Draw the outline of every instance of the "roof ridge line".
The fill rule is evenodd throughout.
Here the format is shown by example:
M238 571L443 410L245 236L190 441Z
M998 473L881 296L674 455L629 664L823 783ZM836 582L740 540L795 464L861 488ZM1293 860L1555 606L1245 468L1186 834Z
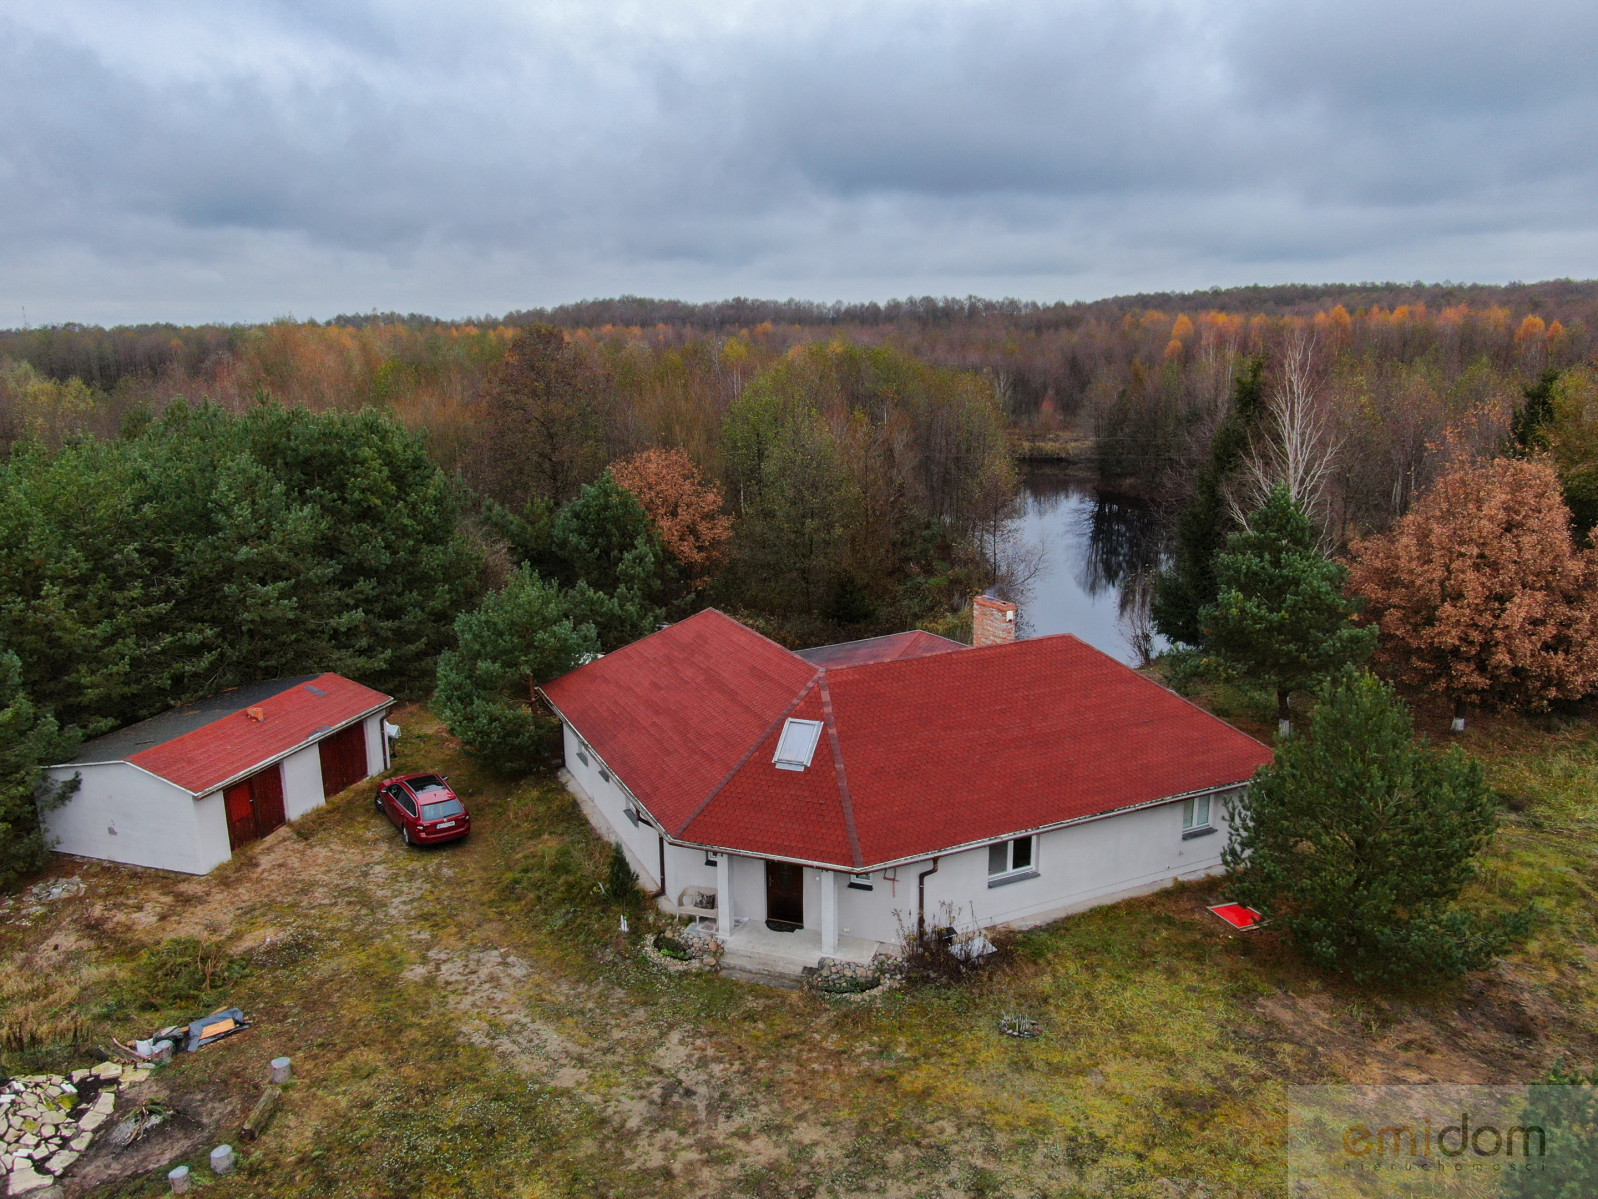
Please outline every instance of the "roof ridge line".
M826 675L822 672L818 683L823 707L824 722L827 728L834 761L839 794L854 865L858 868L865 865L853 811L852 798L848 783L832 701Z
M825 672L817 670L788 705L759 735L723 778L694 809L672 835L681 838L693 822L742 769L771 732L795 710Z

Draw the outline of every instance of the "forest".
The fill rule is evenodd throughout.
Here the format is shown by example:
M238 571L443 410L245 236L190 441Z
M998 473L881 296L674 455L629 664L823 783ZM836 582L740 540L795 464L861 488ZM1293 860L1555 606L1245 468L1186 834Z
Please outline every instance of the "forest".
M795 647L919 626L957 635L973 592L1016 583L1025 565L1010 534L1024 459L1048 456L1150 504L1165 543L1154 621L1174 645L1202 646L1201 612L1218 597L1217 557L1278 483L1306 513L1317 552L1339 559L1363 538L1388 534L1447 472L1515 449L1555 463L1578 543L1598 519L1598 283L1559 282L1504 286L1259 287L1066 304L928 298L860 305L731 301L700 305L626 297L460 322L387 314L229 326L51 327L0 332L0 679L68 733L119 724L265 673L335 668L408 697L445 684L501 696L486 708L455 711L513 759L530 752L525 730L505 726L528 662L504 649L462 661L462 639L504 637L469 620L482 602L505 623L557 615L605 650L710 603Z

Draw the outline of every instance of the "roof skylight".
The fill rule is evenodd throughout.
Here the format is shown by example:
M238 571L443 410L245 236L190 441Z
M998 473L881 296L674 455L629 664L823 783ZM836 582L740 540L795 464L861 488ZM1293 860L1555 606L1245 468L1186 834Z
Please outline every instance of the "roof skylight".
M810 765L823 725L819 721L790 718L785 722L773 760L777 768L786 770L803 771Z

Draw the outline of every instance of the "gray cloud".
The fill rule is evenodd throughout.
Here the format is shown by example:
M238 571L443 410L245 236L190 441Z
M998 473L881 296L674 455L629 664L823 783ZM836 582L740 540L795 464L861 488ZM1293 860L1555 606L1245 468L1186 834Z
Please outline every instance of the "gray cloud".
M1422 277L1490 280L1598 274L1598 10L1587 4L1415 6L1190 2L819 2L782 15L751 3L463 4L14 0L0 25L0 324L31 320L252 319L383 307L462 315L625 291L702 298L738 293L832 299L932 292L1083 298L1125 290L1260 281Z

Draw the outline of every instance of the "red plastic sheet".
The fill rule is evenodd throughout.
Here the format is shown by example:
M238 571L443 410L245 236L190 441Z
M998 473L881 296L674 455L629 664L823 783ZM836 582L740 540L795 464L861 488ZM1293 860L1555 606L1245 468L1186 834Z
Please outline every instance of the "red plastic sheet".
M1262 919L1260 913L1252 909L1236 903L1230 903L1208 908L1212 913L1235 928L1246 931L1259 925Z

